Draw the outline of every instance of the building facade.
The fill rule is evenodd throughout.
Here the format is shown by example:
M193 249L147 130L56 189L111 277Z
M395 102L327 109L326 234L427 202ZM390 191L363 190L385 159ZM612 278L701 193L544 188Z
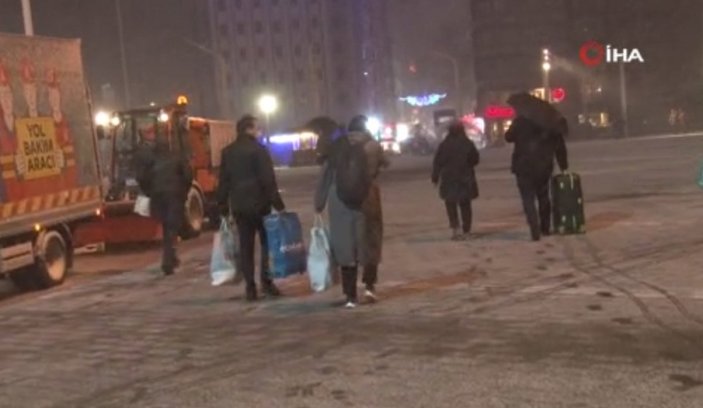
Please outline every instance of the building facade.
M271 119L272 130L294 129L317 115L328 115L340 121L347 121L353 115L393 106L394 98L391 64L381 57L390 52L389 38L383 21L385 17L385 1L351 0L210 0L210 18L214 52L218 54L220 62L216 68L216 77L220 78L221 99L230 119L246 113L258 113L257 102L261 95L272 94L278 98L280 109Z

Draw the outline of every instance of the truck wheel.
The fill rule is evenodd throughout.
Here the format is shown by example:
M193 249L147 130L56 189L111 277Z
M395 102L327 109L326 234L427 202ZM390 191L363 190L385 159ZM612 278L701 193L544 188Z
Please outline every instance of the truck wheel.
M9 277L12 282L17 289L22 292L28 292L37 289L33 268L22 268L22 269L9 273Z
M65 280L69 265L69 249L63 236L58 231L49 231L39 236L37 243L37 256L33 275L37 288L42 289L46 289L60 284Z
M217 206L211 206L213 207L209 209L208 214L208 229L211 230L218 230L220 226L221 218L220 212Z
M195 188L191 188L186 199L185 207L184 226L181 234L183 238L189 239L198 237L201 233L203 229L205 214L203 199L199 191Z

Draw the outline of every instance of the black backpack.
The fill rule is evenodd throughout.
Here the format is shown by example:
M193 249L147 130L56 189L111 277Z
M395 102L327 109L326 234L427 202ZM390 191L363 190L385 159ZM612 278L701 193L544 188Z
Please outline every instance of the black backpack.
M368 163L365 148L365 143L360 143L352 144L348 137L342 137L335 142L335 155L334 160L336 183L338 197L347 207L357 210L361 208L369 193L372 181L368 171Z

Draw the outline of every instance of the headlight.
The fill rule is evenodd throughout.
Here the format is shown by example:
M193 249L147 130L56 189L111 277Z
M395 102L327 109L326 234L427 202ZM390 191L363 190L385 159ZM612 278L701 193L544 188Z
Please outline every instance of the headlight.
M110 123L110 119L109 114L103 111L99 111L95 116L95 124L98 126L102 126L102 127L106 126Z

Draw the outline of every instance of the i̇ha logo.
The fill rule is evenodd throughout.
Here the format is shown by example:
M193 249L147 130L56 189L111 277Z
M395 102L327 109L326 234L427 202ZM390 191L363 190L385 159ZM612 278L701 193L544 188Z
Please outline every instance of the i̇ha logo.
M604 45L595 41L589 41L582 46L579 53L580 58L584 64L590 67L594 67L599 65L604 62L609 63L630 63L635 62L644 63L645 61L639 49L635 48L630 49L624 48L616 48L609 45Z

